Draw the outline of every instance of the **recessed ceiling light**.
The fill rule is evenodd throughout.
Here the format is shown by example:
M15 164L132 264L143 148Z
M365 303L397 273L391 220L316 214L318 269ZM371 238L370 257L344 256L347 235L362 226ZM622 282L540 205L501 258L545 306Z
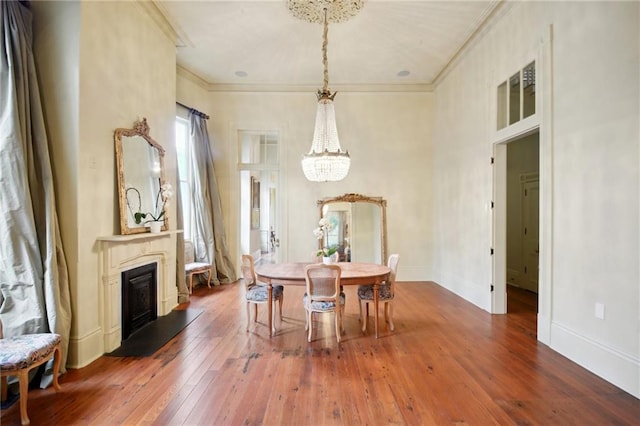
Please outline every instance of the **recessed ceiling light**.
M406 70L401 70L403 71L399 71L397 74L398 77L405 77L409 75L410 73L410 71Z
M248 76L247 72L239 70L239 71L234 72L236 73L234 74L239 77L246 77Z

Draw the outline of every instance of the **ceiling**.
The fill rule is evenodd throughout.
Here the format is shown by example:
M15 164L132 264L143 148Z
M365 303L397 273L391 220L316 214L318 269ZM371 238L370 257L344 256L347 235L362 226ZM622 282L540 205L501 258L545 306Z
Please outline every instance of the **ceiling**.
M177 59L179 70L212 90L219 88L260 88L267 90L288 87L307 87L320 88L323 82L322 45L322 25L310 23L294 17L288 10L286 0L247 1L243 0L172 1L154 0L155 4L178 35ZM419 86L429 88L470 38L481 26L502 0L446 1L415 0L411 1L386 1L366 0L362 10L346 22L329 24L328 43L329 87L369 88L373 86L395 90Z

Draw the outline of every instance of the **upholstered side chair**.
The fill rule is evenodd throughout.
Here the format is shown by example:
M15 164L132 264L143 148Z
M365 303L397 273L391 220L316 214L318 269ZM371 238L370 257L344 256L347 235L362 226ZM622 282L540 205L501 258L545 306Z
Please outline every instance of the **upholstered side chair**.
M268 301L268 291L266 285L260 285L257 280L255 269L254 258L250 255L242 255L242 275L245 286L245 292L247 315L247 324L246 331L249 331L249 326L251 321L250 306L254 305L254 322L257 322L259 304L273 303L273 318L272 322L273 328L272 332L275 332L276 306L276 301L279 306L280 320L282 323L282 309L284 293L284 288L280 285L273 285L272 290L272 300Z
M341 292L341 269L339 265L318 263L309 265L305 269L306 292L303 297L303 304L306 311L306 323L305 330L308 330L308 342L311 342L313 329L313 313L335 313L335 325L337 342L341 342L341 331L344 331L343 320L343 313L345 302L345 294Z
M202 262L195 262L195 252L193 243L189 240L185 240L185 272L189 278L189 293L192 293L193 289L193 277L194 275L206 273L207 274L207 286L211 288L210 284L212 276L212 266L210 263Z
M394 332L393 315L393 301L394 297L396 276L399 259L399 254L390 254L387 265L391 270L388 280L379 286L379 302L384 302L384 309L385 321L388 325L390 330ZM369 303L374 303L373 285L362 285L358 287L358 291L360 318L362 325L362 331L366 332L369 313ZM365 314L363 317L363 304Z
M29 371L41 365L54 357L53 385L56 390L61 390L58 380L58 376L61 360L61 336L53 333L32 334L3 338L2 329L2 324L0 321L0 379L1 397L4 402L7 396L7 376L17 376L19 381L20 412L22 425L30 425L30 420L27 413L27 406L29 379Z

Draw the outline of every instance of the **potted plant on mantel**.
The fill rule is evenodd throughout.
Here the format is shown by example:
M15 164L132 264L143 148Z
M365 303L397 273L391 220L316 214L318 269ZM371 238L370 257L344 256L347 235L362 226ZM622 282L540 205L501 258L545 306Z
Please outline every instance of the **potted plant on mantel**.
M139 212L139 211L134 214L135 223L138 224L144 223L145 224L149 224L149 229L151 233L160 233L162 227L163 221L162 219L165 214L166 208L169 207L169 200L173 195L172 187L170 183L165 183L160 186L156 198L154 213L149 212L145 213ZM150 219L143 222L148 216Z

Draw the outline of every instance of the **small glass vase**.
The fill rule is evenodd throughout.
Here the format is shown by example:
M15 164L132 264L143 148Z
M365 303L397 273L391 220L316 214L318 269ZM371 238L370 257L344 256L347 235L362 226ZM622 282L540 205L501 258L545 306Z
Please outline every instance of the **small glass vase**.
M161 233L162 223L161 221L152 221L150 222L149 223L149 227L150 233Z

